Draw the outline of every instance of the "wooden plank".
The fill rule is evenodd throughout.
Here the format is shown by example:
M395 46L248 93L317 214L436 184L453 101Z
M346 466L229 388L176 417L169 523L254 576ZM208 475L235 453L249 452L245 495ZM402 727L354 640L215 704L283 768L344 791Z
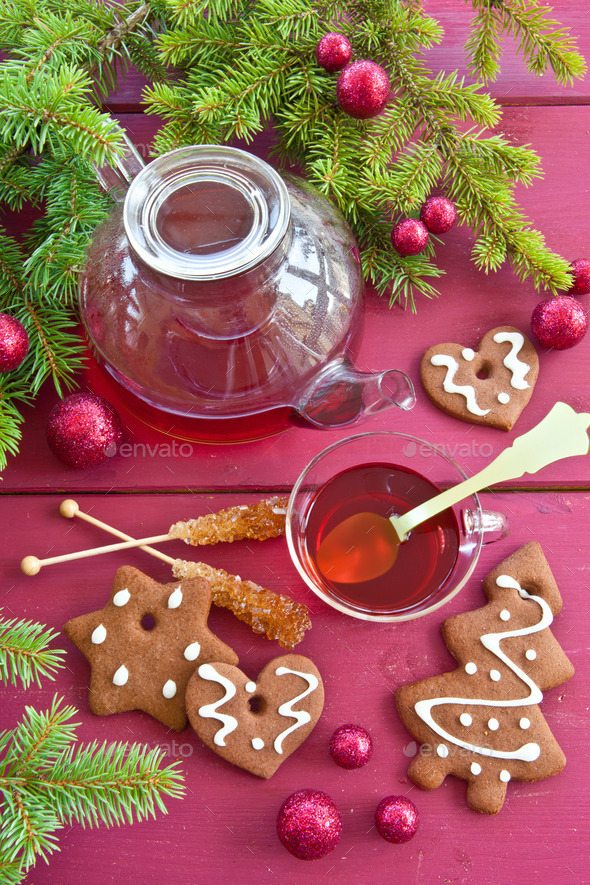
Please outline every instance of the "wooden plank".
M442 612L396 626L368 624L341 616L307 595L288 557L284 539L201 551L205 559L310 603L313 628L298 650L312 658L324 676L327 706L312 736L267 782L230 766L208 751L190 730L173 734L141 712L101 718L89 713L87 704L88 664L63 635L52 644L67 649L66 669L40 689L4 688L0 728L13 727L28 703L45 709L55 693L79 708L79 740L134 740L165 748L168 763L179 758L186 778L187 798L170 804L170 815L131 827L84 830L67 826L60 835L61 852L35 869L30 881L43 885L125 881L126 885L162 883L228 885L241 881L309 883L311 876L328 876L335 881L389 883L393 864L398 881L527 884L536 881L587 882L587 854L583 837L590 823L587 783L590 776L590 758L587 752L588 616L590 608L585 527L590 516L590 496L586 493L545 494L533 493L486 496L483 503L512 513L512 534L506 541L486 547L470 583L444 610L444 616L484 605L480 582L486 573L520 545L534 538L541 543L563 594L564 608L551 629L577 670L571 682L546 693L541 709L569 760L564 773L536 784L510 784L505 808L494 818L476 814L465 805L465 785L450 777L440 789L428 794L412 787L405 776L413 742L395 713L392 693L398 685L453 668L453 663L438 633ZM137 551L94 559L91 570L82 562L49 568L34 579L20 574L17 563L25 553L77 549L103 540L103 533L85 524L65 521L57 512L60 497L23 495L0 498L0 513L4 530L1 605L5 616L37 619L59 630L66 619L103 606L116 568L128 562L164 582L170 577L166 566ZM310 866L291 857L276 840L275 817L286 796L303 787L322 789L335 799L344 817L343 839L332 854ZM179 517L225 504L226 496L119 496L115 501L84 494L84 507L127 530L151 533ZM414 840L400 847L383 842L373 828L373 813L380 799L391 794L409 795L419 809L422 824ZM225 612L213 611L210 628L238 651L241 667L253 677L281 649L250 632ZM334 729L345 722L358 722L370 730L376 743L372 761L357 773L339 770L328 757L328 741Z
M558 84L551 71L541 77L535 76L528 72L512 38L508 36L504 41L501 62L501 73L496 81L486 85L483 89L503 104L587 104L590 100L588 94L589 79L577 80L569 86ZM449 73L456 70L470 82L474 82L468 71L467 59L464 47L474 15L471 3L454 0L425 0L424 6L427 13L436 19L443 28L445 36L441 44L427 51L425 57L428 66L435 73L442 71ZM554 19L570 30L584 56L590 60L590 21L584 3L572 3L567 0L556 0L552 4ZM147 83L146 78L132 69L121 82L117 92L105 98L105 105L114 113L130 112L140 108L143 91Z

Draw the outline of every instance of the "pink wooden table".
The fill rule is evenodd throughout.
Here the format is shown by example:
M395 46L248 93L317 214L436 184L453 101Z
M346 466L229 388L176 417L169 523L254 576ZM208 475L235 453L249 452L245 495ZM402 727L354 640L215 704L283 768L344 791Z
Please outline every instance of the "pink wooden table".
M448 616L484 604L480 581L500 560L529 540L540 541L564 596L564 610L554 623L554 633L577 670L571 682L547 693L541 709L569 760L562 775L534 784L510 784L504 809L493 819L471 811L465 804L465 784L451 777L434 793L420 792L405 778L412 740L396 715L392 694L398 685L454 667L439 634L440 613L399 626L366 624L337 614L308 593L289 558L284 539L210 550L205 560L309 604L314 627L297 650L313 658L325 680L327 705L305 747L289 758L269 782L228 765L205 748L190 729L178 735L140 712L100 718L88 712L88 663L65 637L57 644L67 649L67 666L55 683L27 691L4 688L0 728L13 727L27 703L45 708L55 691L79 709L81 740L134 740L166 748L168 762L180 757L187 785L186 800L171 802L168 816L114 830L65 829L48 868L40 863L27 880L38 885L174 883L178 885L325 881L527 885L538 880L566 885L590 882L588 708L590 586L587 537L590 526L590 459L576 458L482 497L483 505L508 512L513 530L507 540L485 548L471 581L444 611ZM162 582L169 580L168 567L137 551L47 569L34 579L22 575L17 564L26 553L46 556L107 542L103 534L85 524L67 522L57 513L60 500L74 495L84 509L136 536L163 532L172 521L288 489L309 458L347 433L294 429L269 439L231 447L193 444L190 451L155 433L124 414L129 449L91 471L73 472L56 461L45 444L44 425L56 395L47 389L28 413L21 453L4 472L0 509L5 538L0 603L6 615L37 619L59 630L68 618L103 607L117 566L131 563ZM552 248L571 259L590 255L589 188L590 81L562 90L548 77L533 81L508 51L501 79L491 90L506 107L502 129L518 143L530 143L542 157L546 178L519 197ZM508 323L528 331L531 311L541 297L507 270L485 278L469 263L470 232L458 228L445 237L440 300L420 303L417 316L393 309L369 291L360 365L380 370L394 365L409 373L417 385L420 354L434 342L457 339L472 347L489 328ZM477 471L517 434L531 428L558 398L588 412L590 336L570 352L540 352L541 374L531 402L511 434L465 425L437 411L422 393L414 412L377 415L363 429L394 429L419 435L457 457L468 473ZM276 813L287 795L306 786L326 791L337 802L345 822L341 842L328 857L308 865L291 857L278 842L275 830ZM409 795L418 807L422 821L415 839L401 847L385 843L372 826L377 803L389 794ZM210 628L238 652L241 667L252 676L282 649L256 636L225 611L212 610ZM328 756L328 741L335 727L355 721L370 729L376 745L372 762L355 773L338 769ZM460 64L466 17L464 4L440 0L426 4L447 28L447 40L431 56L433 66L451 70ZM132 78L108 104L144 149L155 131L155 122L138 113L138 81ZM590 18L584 5L558 0L555 15L573 29L590 58ZM183 557L187 549L172 541L166 552Z

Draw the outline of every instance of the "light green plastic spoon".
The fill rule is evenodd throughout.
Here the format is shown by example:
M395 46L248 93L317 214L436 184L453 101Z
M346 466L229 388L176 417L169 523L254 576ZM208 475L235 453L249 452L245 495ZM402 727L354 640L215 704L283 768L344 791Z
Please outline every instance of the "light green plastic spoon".
M519 437L487 466L475 475L414 508L401 516L386 517L367 511L357 513L344 520L328 533L319 546L316 559L320 571L334 583L358 583L372 580L386 573L395 563L399 546L418 525L482 489L504 481L535 473L545 466L568 457L587 454L590 449L590 440L587 430L590 425L590 413L578 413L564 402L558 402L538 425Z

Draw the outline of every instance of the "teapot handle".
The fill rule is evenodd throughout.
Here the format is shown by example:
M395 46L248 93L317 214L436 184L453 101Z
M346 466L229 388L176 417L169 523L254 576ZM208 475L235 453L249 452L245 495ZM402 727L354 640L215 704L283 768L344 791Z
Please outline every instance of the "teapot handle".
M121 153L115 156L113 165L106 163L100 166L95 165L94 169L97 179L104 189L109 192L116 201L123 201L128 188L131 182L144 167L144 161L125 131L121 128L120 132L123 143Z

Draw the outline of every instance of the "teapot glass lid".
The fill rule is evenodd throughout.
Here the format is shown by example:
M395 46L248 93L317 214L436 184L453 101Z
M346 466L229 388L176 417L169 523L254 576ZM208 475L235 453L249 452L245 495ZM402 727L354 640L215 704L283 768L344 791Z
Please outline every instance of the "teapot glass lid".
M252 268L275 250L286 233L290 214L289 196L284 182L271 166L254 156L235 148L202 145L178 149L156 159L144 168L131 183L125 200L124 222L127 235L134 250L153 269L173 277L194 280L216 279L234 275Z

